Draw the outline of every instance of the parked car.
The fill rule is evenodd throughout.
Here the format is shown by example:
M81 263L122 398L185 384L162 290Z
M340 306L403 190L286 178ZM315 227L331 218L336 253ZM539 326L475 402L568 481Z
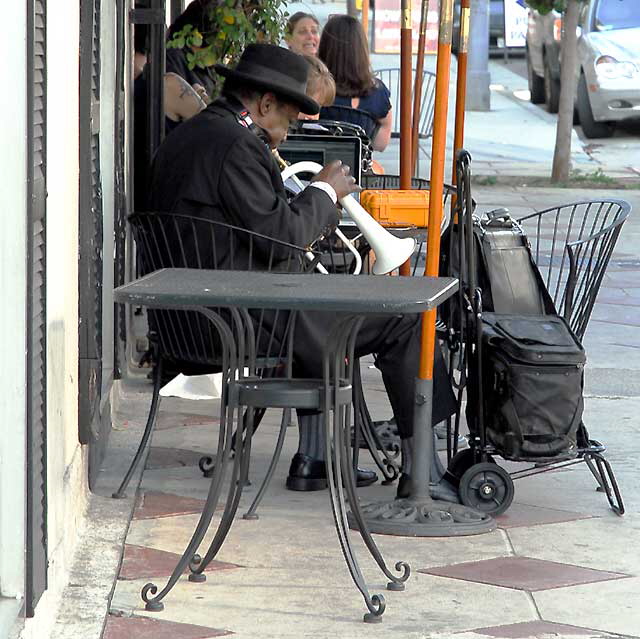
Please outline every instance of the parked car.
M505 17L504 0L490 0L489 11L489 50L490 54L497 54L503 51L505 47ZM452 50L456 54L459 40L460 16L460 0L456 0L454 4L454 14L453 31ZM523 50L521 47L510 48L510 52L522 54Z
M616 122L640 117L640 3L636 0L590 0L581 9L579 23L576 113L586 138L610 137ZM526 53L530 94L532 103L546 103L549 112L557 112L560 88L560 44L562 29L562 18L555 11L543 16L532 10L529 15Z

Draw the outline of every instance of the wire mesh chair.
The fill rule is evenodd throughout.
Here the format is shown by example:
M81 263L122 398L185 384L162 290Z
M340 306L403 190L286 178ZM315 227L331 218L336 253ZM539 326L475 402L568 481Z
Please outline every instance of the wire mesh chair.
M431 137L433 133L433 123L435 104L435 74L425 70L423 74L420 108L420 116L418 130L418 148L426 155L426 150L422 148L421 142ZM392 138L400 138L400 68L384 68L374 70L374 75L380 79L388 88L391 95L390 99L393 111ZM412 73L415 77L415 68Z
M584 337L606 269L612 255L623 225L631 211L630 204L623 200L608 199L578 202L551 208L523 217L518 221L530 238L533 257L541 273L558 313L562 315L580 340ZM585 427L582 423L578 431L578 461L584 461L598 483L600 490L605 493L612 509L619 515L624 514L624 505L611 465L602 454L607 450L598 440L590 439Z
M368 112L357 108L341 105L332 105L328 107L321 107L320 114L321 121L328 121L341 122L359 126L365 133L371 142L374 141L379 128L379 122Z
M190 216L170 213L134 213L129 219L137 249L139 276L167 267L180 268L250 270L293 272L307 271L313 268L318 258L305 249L227 224ZM180 373L194 375L226 372L218 333L208 317L194 311L162 310L148 310L151 346L155 363L153 392L149 416L137 451L114 497L122 498L134 472L143 457L155 426L160 400L159 389L167 379ZM258 342L248 339L246 321L236 316L229 318L229 311L216 308L216 314L228 320L238 334L236 338L245 344L245 364L250 365L250 375L256 371L276 373L287 365L284 338L292 321L290 314L280 311L256 313L251 325ZM206 458L200 462L203 472L211 471L211 459ZM284 414L282 419L289 423L289 414ZM260 357L255 359L256 348Z
M612 199L596 201L584 201L547 209L521 218L519 222L530 239L533 256L559 314L563 316L580 340L584 337L600 286L623 225L630 212L630 205L626 201Z

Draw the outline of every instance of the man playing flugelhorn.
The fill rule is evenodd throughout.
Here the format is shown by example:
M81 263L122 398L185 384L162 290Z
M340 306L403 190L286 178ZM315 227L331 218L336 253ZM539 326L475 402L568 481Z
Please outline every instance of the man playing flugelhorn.
M318 237L331 231L338 222L336 201L359 189L347 168L338 161L326 166L299 195L288 202L277 163L270 152L284 140L289 126L301 112L312 115L318 112L319 105L305 94L308 66L303 57L276 45L252 44L247 47L235 69L216 64L216 71L225 78L222 97L168 136L157 152L152 169L151 210L185 213L234 225L300 246L308 246ZM406 452L411 443L415 380L420 350L420 323L418 315L390 318L367 318L363 324L356 345L356 356L376 353L376 364L381 371ZM299 415L300 445L291 465L287 486L295 490L315 490L326 486L323 439L317 415ZM320 377L322 373L322 350L336 315L304 312L298 315L295 332L294 357L294 375L302 377ZM455 402L439 352L436 361L433 419L436 424L454 411ZM358 470L358 485L368 485L376 480L375 472ZM398 493L407 490L408 475L406 471ZM238 247L235 263L242 259L242 247Z

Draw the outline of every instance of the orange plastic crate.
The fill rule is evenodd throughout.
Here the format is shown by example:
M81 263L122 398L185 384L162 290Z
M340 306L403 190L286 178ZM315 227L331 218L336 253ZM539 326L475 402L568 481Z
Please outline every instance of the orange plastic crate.
M365 190L360 195L360 203L369 214L383 226L388 227L403 227L412 226L426 228L428 223L429 203L430 192L426 190L393 190Z

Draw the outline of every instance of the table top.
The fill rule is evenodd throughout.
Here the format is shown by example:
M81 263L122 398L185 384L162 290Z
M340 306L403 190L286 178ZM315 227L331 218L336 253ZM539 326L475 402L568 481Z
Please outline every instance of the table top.
M115 289L114 293L115 301L156 308L176 308L214 306L249 308L289 309L355 313L400 314L421 312L432 309L455 293L458 288L458 279L442 277L392 277L365 275L329 275L313 274L184 269L162 269Z

